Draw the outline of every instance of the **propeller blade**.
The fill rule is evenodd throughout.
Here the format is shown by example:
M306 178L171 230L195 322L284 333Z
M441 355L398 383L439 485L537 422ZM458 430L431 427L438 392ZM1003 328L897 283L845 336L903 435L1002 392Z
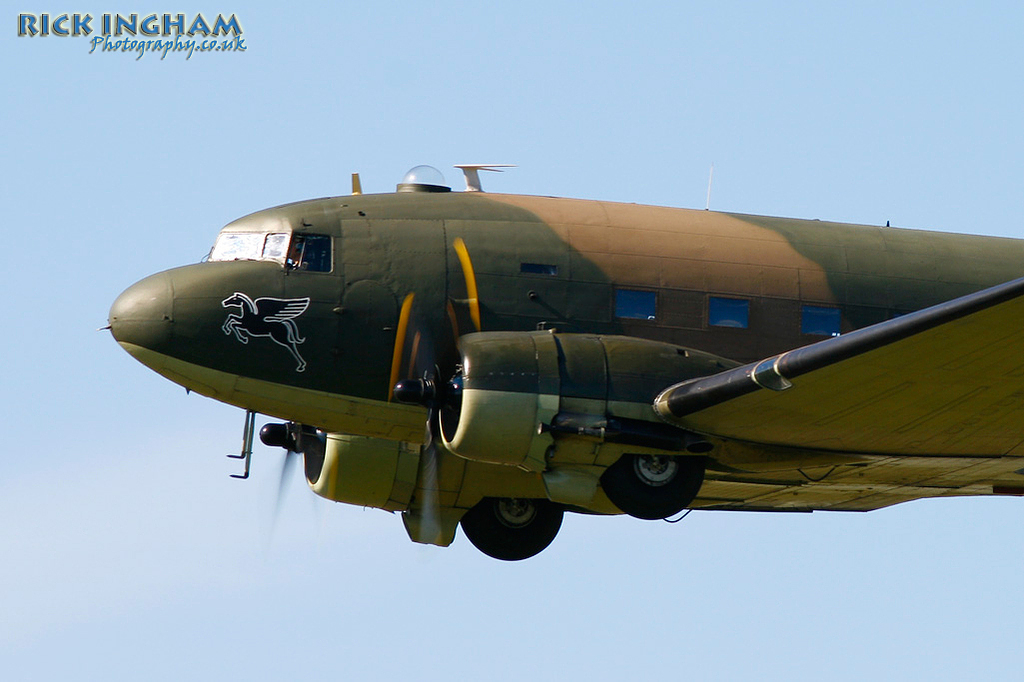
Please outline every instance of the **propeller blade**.
M421 505L422 523L422 532L424 537L435 539L439 536L441 531L440 520L438 481L438 473L439 463L433 424L435 415L433 411L427 422L424 445L422 450L420 466L421 465L420 484L423 494Z
M409 293L405 298L402 305L396 334L390 376L389 388L390 392L388 399L389 403L394 396L394 387L399 378L403 361L404 347L408 330L415 293Z
M481 317L476 280L474 271L469 253L464 241L462 238L456 238L453 243L453 246L459 259L462 268L467 290L467 301L471 318L476 331L481 331Z
M273 514L273 527L276 527L279 518L283 500L288 483L293 476L292 472L294 469L295 463L301 455L300 453L288 450L285 454L282 464Z

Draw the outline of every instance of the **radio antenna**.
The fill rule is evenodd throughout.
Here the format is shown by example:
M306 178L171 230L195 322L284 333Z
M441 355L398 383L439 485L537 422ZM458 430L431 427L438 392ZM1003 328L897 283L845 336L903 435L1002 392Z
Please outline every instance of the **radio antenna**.
M712 184L714 168L713 162L710 169L708 187L707 191L706 206L705 210L709 210L710 204L710 200Z

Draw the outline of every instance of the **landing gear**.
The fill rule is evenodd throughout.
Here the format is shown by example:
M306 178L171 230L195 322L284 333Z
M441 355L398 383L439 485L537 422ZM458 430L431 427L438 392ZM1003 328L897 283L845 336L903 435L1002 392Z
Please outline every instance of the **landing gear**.
M247 410L244 423L242 450L240 454L228 454L227 457L234 459L240 459L244 460L244 470L243 474L230 474L231 477L243 480L249 477L250 471L256 412L251 410Z
M463 531L475 547L487 555L500 560L515 561L532 557L547 547L557 534L563 520L563 507L545 499L485 498L465 514L461 521Z
M611 502L624 512L637 518L653 520L667 518L685 509L695 498L703 482L705 470L704 458L698 457L626 454L606 470L601 479L602 488Z

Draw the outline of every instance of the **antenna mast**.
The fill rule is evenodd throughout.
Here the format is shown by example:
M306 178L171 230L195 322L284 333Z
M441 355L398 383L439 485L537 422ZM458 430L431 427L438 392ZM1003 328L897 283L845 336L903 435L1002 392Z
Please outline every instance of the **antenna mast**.
M714 168L713 162L710 169L708 187L707 191L706 206L705 210L709 210L710 204L710 200L712 184Z

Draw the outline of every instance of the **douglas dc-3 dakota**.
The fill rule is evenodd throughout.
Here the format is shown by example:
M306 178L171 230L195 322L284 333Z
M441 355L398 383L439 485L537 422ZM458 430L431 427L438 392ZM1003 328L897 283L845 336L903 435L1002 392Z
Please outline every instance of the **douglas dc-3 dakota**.
M464 166L468 191L453 193L436 170L422 165L410 171L393 194L362 194L353 175L353 195L287 204L242 217L223 228L206 260L147 277L120 294L108 316L113 338L138 361L192 391L247 410L242 451L248 476L257 413L279 419L260 430L261 441L303 455L305 477L314 492L330 500L400 512L412 541L447 546L459 528L484 553L503 560L525 559L549 546L567 512L664 519L686 510L865 511L926 497L1024 494L1024 240L582 200L482 193L477 166Z

